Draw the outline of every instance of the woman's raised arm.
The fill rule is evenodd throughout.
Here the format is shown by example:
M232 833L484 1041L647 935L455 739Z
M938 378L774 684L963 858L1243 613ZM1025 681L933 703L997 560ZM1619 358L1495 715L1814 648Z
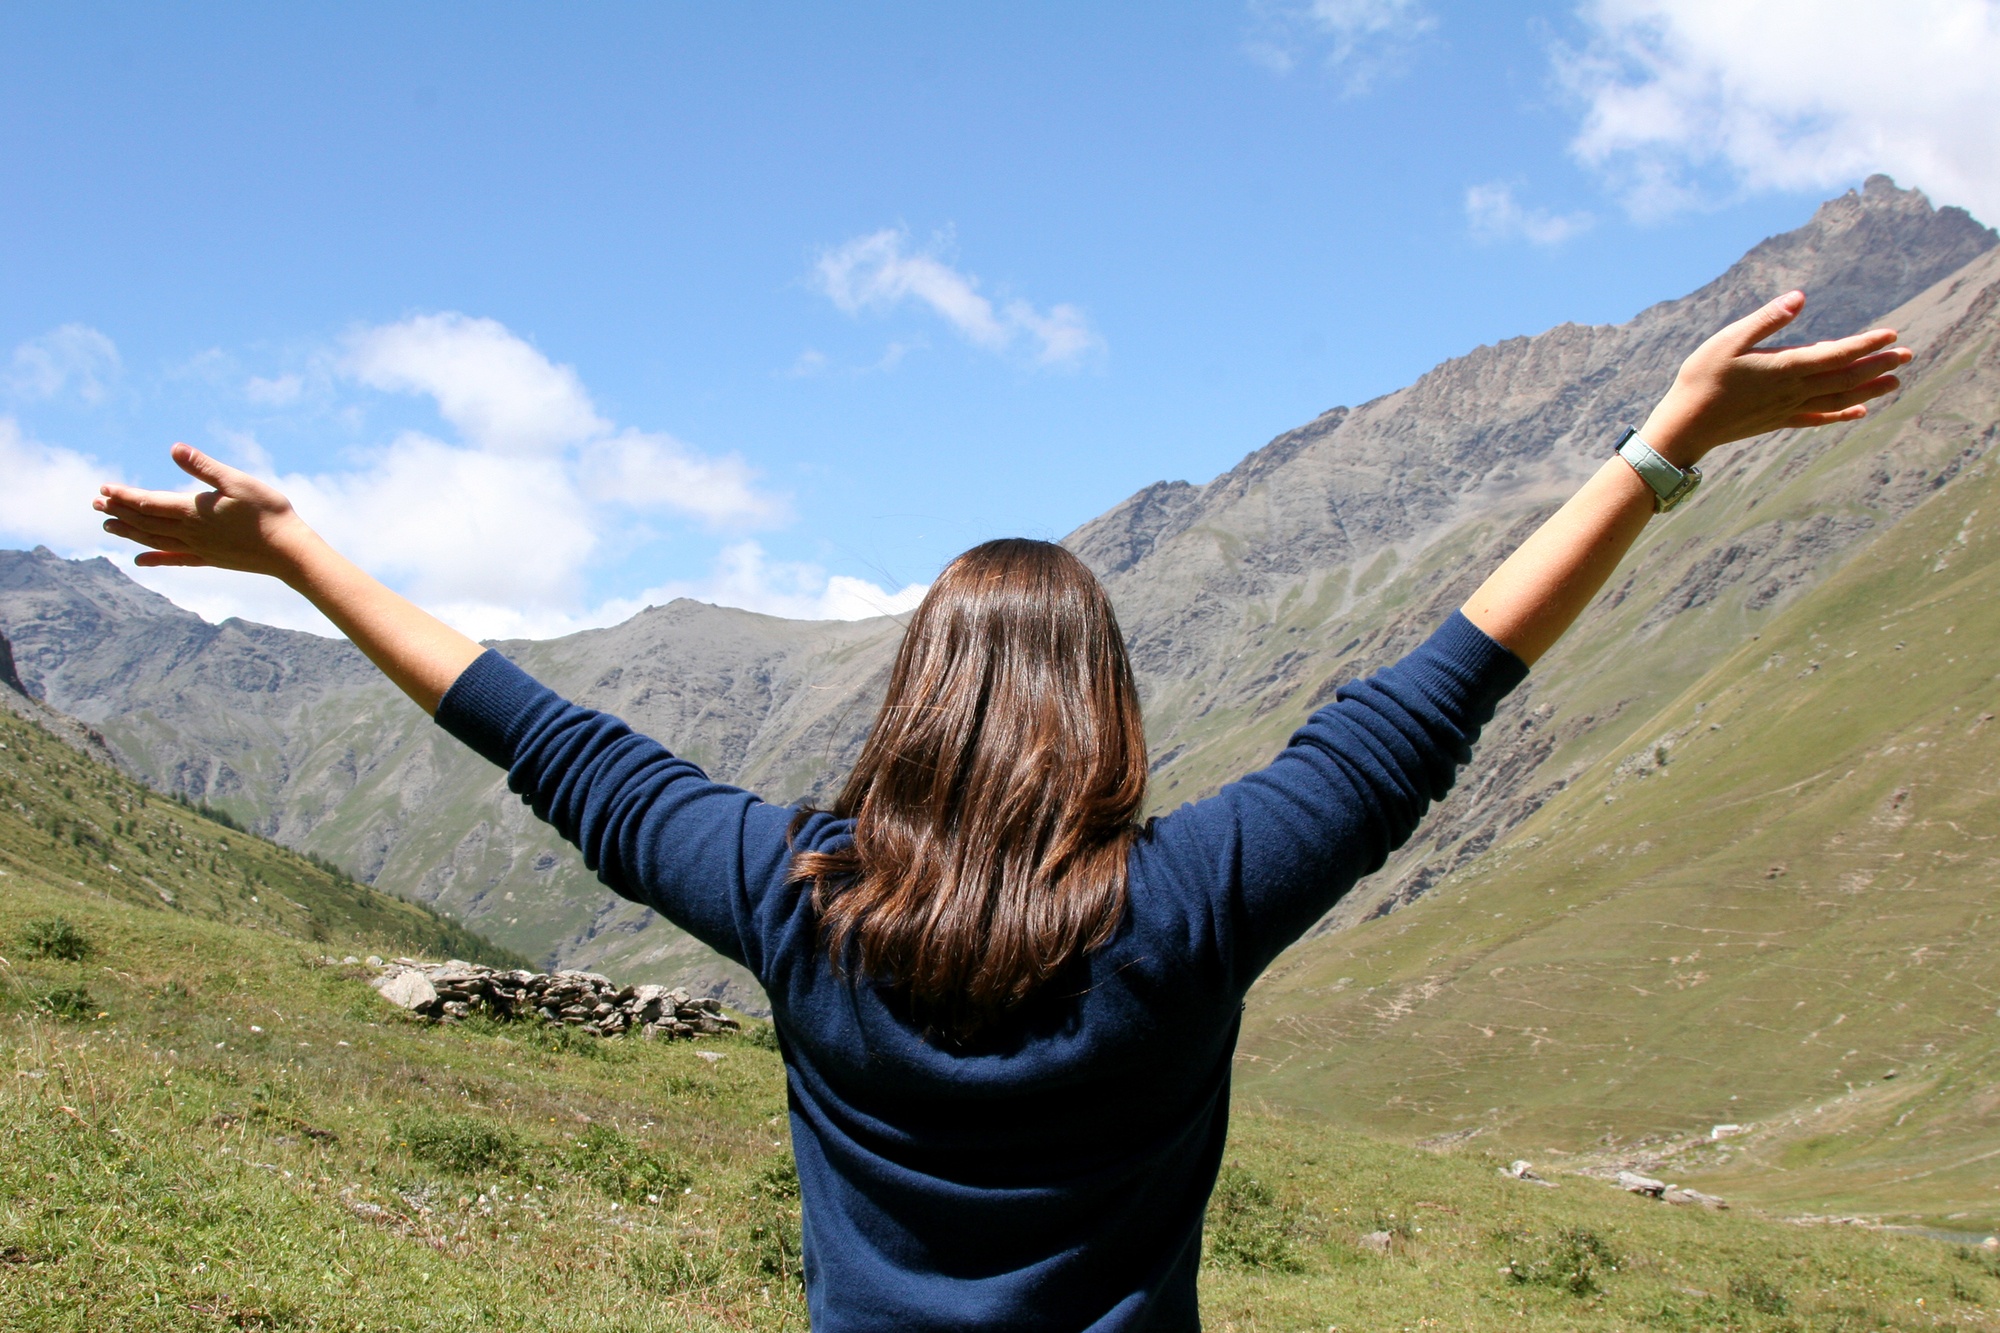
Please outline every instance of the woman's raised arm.
M1910 349L1892 346L1897 334L1885 328L1799 348L1759 349L1757 345L1790 324L1805 304L1804 294L1792 291L1711 337L1684 362L1672 387L1638 432L1644 442L1675 466L1686 469L1719 444L1786 427L1819 426L1866 416L1865 402L1899 387L1893 372L1912 359ZM1501 565L1464 605L1463 614L1484 632L1530 665L1558 640L1604 584L1654 511L1654 491L1627 462L1614 455L1571 499Z
M141 566L211 566L277 577L306 597L427 713L435 713L440 699L469 664L482 654L481 646L381 584L333 549L297 515L284 495L272 486L177 442L170 450L175 464L213 489L196 495L104 485L93 507L107 515L104 530L150 548L136 558Z

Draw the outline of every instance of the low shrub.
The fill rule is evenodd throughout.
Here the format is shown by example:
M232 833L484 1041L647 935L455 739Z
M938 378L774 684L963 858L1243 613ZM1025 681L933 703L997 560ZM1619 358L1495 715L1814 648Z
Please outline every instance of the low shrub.
M455 1174L468 1175L484 1171L518 1173L524 1163L525 1149L517 1133L472 1115L426 1114L413 1115L395 1125L395 1140L411 1157Z
M1293 1273L1303 1271L1304 1264L1297 1248L1297 1221L1281 1203L1272 1187L1236 1164L1223 1165L1209 1203L1206 1220L1207 1262L1216 1267Z
M1789 1302L1782 1289L1759 1277L1751 1276L1739 1276L1730 1280L1729 1297L1732 1303L1746 1306L1757 1313L1779 1315L1786 1313L1789 1308Z
M82 985L56 987L43 991L34 997L34 1008L59 1019L77 1021L90 1019L96 1014L97 1009L86 987Z
M651 1195L657 1199L677 1194L691 1183L693 1176L664 1153L650 1148L609 1127L592 1124L558 1152L559 1165L611 1198L635 1203Z
M31 920L24 926L22 934L22 952L28 957L74 962L84 961L95 952L94 944L82 929L63 916Z
M1524 1233L1507 1233L1500 1238L1509 1250L1505 1270L1510 1283L1550 1287L1579 1297L1600 1293L1600 1275L1616 1272L1616 1254L1597 1232L1584 1228L1563 1227L1544 1240Z

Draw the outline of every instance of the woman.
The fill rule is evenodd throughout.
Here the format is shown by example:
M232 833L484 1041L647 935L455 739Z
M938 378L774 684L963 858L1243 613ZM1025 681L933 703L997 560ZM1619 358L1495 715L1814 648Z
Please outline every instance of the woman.
M1693 463L1717 444L1777 428L1857 420L1911 356L1886 329L1797 350L1753 350L1797 316L1805 297L1795 291L1721 332L1692 354L1648 422L1419 649L1315 713L1272 764L1205 801L1140 825L1147 760L1133 679L1110 605L1092 575L1060 546L1009 540L975 548L944 570L910 621L876 725L834 810L781 809L719 783L611 717L570 704L373 580L320 541L273 487L176 444L174 461L213 489L199 496L104 486L105 530L147 546L140 565L215 565L278 576L311 600L442 726L509 772L510 785L581 850L602 879L753 971L769 995L785 1061L801 1189L809 1304L816 1329L1192 1329L1202 1216L1224 1150L1231 1057L1244 993L1263 968L1412 832L1430 802L1443 796L1495 706L1594 596L1650 516L1693 486Z

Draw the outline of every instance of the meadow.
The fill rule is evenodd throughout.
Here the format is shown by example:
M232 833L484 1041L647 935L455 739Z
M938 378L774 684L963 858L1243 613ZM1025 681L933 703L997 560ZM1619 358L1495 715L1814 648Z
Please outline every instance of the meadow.
M80 880L7 847L0 860L0 1232L0 1323L11 1329L607 1330L804 1328L796 1179L789 1160L782 1067L768 1026L680 1043L584 1038L539 1025L425 1024L384 1003L366 984L372 969L335 960L296 920L210 919L110 891L108 870ZM1500 1159L1468 1148L1435 1153L1244 1106L1208 1220L1204 1312L1211 1329L1974 1329L2000 1326L2000 1260L1984 1249L1849 1227L1803 1226L1749 1211L1670 1207L1583 1177L1554 1175L1554 1189L1503 1177ZM176 809L184 833L241 849L243 836Z

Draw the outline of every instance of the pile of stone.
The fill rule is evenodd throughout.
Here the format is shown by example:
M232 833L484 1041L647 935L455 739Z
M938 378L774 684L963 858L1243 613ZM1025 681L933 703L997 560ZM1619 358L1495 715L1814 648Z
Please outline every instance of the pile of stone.
M718 1000L691 996L685 990L656 985L619 986L599 974L573 970L550 973L495 969L458 960L436 963L404 958L386 961L371 956L367 962L381 971L371 984L386 1000L426 1017L450 1023L480 1012L499 1020L534 1020L574 1027L591 1035L614 1036L635 1031L646 1038L687 1038L739 1029L737 1021L723 1014Z

